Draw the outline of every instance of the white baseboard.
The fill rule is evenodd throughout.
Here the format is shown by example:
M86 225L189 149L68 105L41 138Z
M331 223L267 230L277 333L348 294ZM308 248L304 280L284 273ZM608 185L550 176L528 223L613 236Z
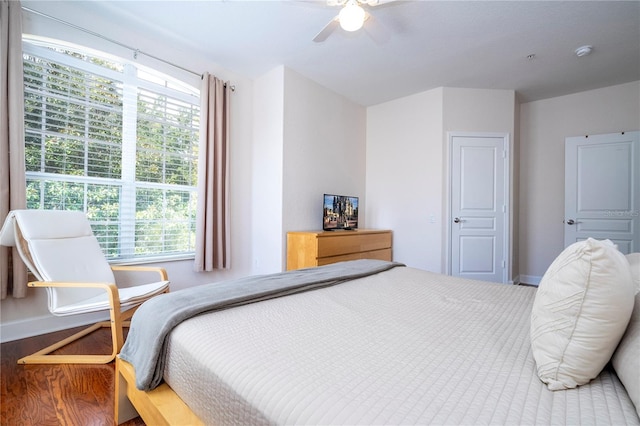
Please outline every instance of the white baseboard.
M519 275L518 280L519 284L525 284L537 286L539 285L542 278L542 277L538 276L524 275Z
M91 324L109 319L108 313L100 313L88 314L73 316L58 317L51 315L46 315L17 321L7 322L0 324L0 342L3 343L67 329Z

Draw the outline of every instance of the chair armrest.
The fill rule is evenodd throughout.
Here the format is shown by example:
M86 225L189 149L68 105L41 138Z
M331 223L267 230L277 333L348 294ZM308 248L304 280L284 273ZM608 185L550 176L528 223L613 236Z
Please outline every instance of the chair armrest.
M160 281L168 281L168 277L167 273L165 269L161 267L134 266L115 265L111 265L111 269L114 271L118 271L149 272L157 272L160 276Z
M112 283L88 282L73 282L51 281L32 281L27 284L31 287L66 287L85 288L89 287L94 288L103 288L108 291L113 291L117 292L118 290L117 286Z
M50 281L33 281L28 283L28 287L56 287L79 288L103 288L107 293L110 301L116 312L120 312L120 300L118 288L114 283L83 282L72 282Z

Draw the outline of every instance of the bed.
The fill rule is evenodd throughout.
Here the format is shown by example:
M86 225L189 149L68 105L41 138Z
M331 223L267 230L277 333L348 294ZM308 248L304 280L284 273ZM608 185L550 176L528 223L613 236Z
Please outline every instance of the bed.
M536 294L536 287L503 285L462 279L381 261L357 261L344 264L385 263L383 270L369 274L275 295L253 299L191 314L189 318L172 326L165 339L156 337L158 326L148 330L149 321L134 321L126 344L141 347L131 333L161 341L161 379L152 390L137 382L134 350L125 348L117 360L116 405L117 423L139 413L148 424L290 424L305 425L328 424L626 424L639 425L640 420L634 403L610 363L588 384L561 391L550 391L538 377L530 343L531 310ZM303 270L259 277L261 282L307 272Z

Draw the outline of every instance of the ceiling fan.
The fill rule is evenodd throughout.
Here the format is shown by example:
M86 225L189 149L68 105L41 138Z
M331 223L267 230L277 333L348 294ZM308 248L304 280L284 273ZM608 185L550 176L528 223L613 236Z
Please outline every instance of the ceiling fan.
M337 16L335 16L313 39L314 42L324 42L338 26L344 30L350 32L356 31L363 27L366 23L370 26L373 17L361 6L368 6L372 7L384 3L389 3L395 0L327 0L327 6L341 6L342 8Z

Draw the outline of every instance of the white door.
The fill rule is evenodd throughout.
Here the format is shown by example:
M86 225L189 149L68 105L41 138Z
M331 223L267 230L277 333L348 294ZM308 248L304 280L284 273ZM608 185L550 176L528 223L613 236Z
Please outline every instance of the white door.
M506 266L508 245L506 239L508 222L507 218L508 176L508 136L472 136L450 135L451 158L450 219L450 270L452 275L468 278L502 283L507 282L507 271Z
M570 137L565 139L565 207L564 230L565 246L590 237L597 239L611 239L624 254L640 251L640 132L626 132L613 134Z

